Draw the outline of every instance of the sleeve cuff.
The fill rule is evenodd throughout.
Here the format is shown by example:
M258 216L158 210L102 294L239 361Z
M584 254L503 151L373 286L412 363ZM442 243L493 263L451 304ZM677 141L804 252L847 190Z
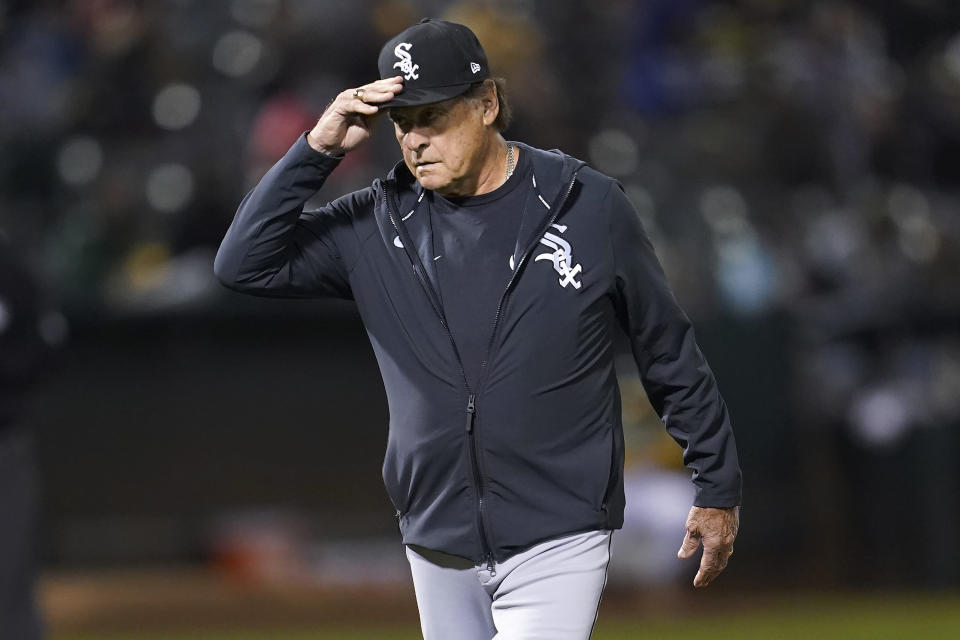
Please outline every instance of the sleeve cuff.
M693 504L694 506L704 508L722 508L724 509L741 506L742 500L741 491L724 492L706 491L698 488L696 494Z
M298 139L292 148L305 158L318 163L329 163L338 164L346 155L333 155L314 149L307 140L307 135L310 131L305 131Z

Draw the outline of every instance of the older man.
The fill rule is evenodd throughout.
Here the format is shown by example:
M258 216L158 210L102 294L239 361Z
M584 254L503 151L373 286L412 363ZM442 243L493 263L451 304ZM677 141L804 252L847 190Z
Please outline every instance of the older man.
M311 131L300 138L243 201L218 253L214 270L227 286L248 293L282 296L330 296L355 299L380 366L391 415L383 475L407 548L425 639L585 638L590 635L606 577L611 533L623 525L623 442L613 346L615 326L627 333L649 398L683 451L697 491L680 556L691 557L702 540L704 552L694 585L705 586L725 567L737 531L741 476L728 415L714 379L695 342L690 323L676 303L636 213L616 181L559 152L548 152L502 138L509 116L501 82L492 79L481 44L466 26L427 18L386 43L379 57L380 80L338 94ZM303 207L345 155L366 142L382 114L388 112L404 159L385 178L308 213Z

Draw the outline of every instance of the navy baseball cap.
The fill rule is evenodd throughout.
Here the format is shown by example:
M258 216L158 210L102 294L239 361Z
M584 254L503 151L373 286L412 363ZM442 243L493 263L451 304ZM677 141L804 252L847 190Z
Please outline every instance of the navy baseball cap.
M443 101L463 94L474 84L491 76L486 55L475 34L466 26L448 21L425 18L420 22L408 28L387 42L380 52L378 63L381 78L403 75L403 91L391 100L378 105L384 107L415 106Z

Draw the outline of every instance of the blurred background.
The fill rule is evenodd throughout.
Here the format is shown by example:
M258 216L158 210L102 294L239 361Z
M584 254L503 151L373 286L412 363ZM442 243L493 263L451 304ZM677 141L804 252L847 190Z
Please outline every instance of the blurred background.
M618 638L645 629L655 637L728 630L732 637L951 637L960 632L960 464L960 4L947 0L851 1L733 0L491 1L388 0L0 0L0 387L0 527L9 562L0 569L27 584L30 552L37 558L38 600L48 634L57 638L217 637L232 630L301 631L300 637L416 637L416 612L395 520L379 478L388 422L383 387L364 331L350 302L249 299L221 288L212 275L212 258L240 200L341 90L376 78L376 55L387 38L427 15L469 24L484 44L495 74L505 76L516 119L506 137L570 153L620 180L639 211L732 410L745 479L742 531L729 569L709 591L693 593L694 564L675 560L692 491L678 451L650 410L625 347L619 362L627 440L627 527L620 533L597 637ZM400 158L385 121L373 142L347 157L319 195L325 200L367 185Z

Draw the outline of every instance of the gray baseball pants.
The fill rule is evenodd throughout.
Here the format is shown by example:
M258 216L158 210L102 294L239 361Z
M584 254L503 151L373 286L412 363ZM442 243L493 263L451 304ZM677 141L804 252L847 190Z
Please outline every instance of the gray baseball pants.
M591 635L605 583L610 556L611 530L580 533L544 542L494 565L493 571L470 560L410 545L406 550L412 573L424 640L587 640Z

